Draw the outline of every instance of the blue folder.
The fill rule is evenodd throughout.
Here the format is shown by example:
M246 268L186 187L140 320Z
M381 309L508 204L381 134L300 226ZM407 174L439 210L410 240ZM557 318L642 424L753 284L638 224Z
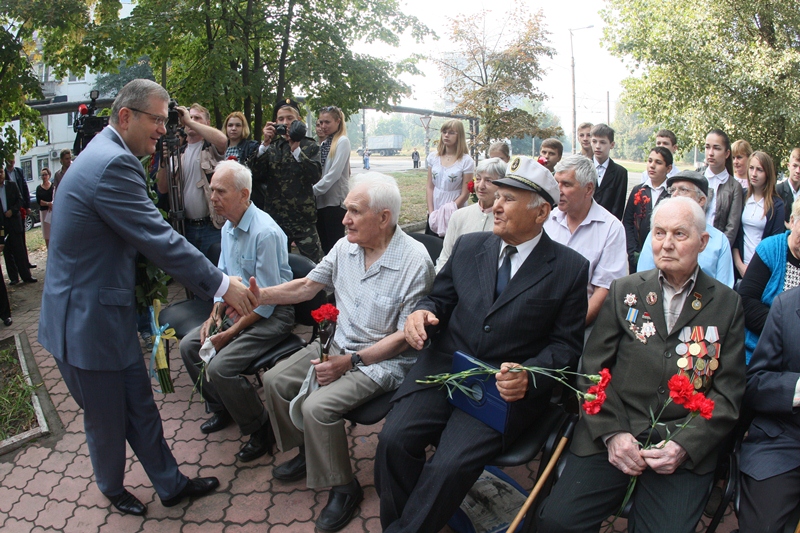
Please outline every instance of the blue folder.
M464 384L471 390L471 394L466 394L457 388L453 390L450 403L479 420L488 426L501 433L505 433L509 412L509 404L501 398L496 386L496 380L493 374L485 376L475 376L465 379ZM454 373L478 367L491 368L498 372L498 369L458 350L454 355L452 369Z

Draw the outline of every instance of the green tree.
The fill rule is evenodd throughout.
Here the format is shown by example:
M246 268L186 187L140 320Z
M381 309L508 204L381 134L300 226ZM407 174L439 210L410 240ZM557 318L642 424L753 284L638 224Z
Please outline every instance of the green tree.
M530 14L518 8L498 19L493 19L490 11L485 10L473 15L461 15L451 19L451 40L456 49L431 58L437 65L445 80L445 94L457 104L454 112L480 117L481 129L478 141L480 149L486 148L493 140L529 136L548 137L560 135L561 129L543 127L544 114L525 110L515 105L520 99L541 100L545 97L536 87L544 72L541 62L542 57L552 57L553 49L549 46L542 11ZM499 28L493 28L493 20Z
M640 113L631 110L629 105L621 101L616 104L614 123L610 124L615 131L615 139L614 158L635 161L644 161L649 154L648 150L655 145L655 134L658 128L646 123L642 118Z
M402 72L418 72L411 61L391 62L367 55L354 53L350 48L357 40L376 41L397 45L401 33L408 32L419 39L431 32L415 18L402 14L397 0L321 0L313 2L250 0L139 0L129 17L120 18L110 9L91 19L81 21L81 31L47 38L46 51L54 56L62 69L86 65L103 72L115 68L120 59L147 55L156 67L156 77L183 104L198 101L210 108L214 125L220 126L225 116L233 109L243 110L258 137L274 101L292 95L304 95L311 109L324 105L339 105L348 115L365 105L383 109L409 92L409 87L397 79Z
M783 161L800 136L800 87L795 81L800 75L800 14L796 2L779 2L768 0L611 0L602 15L607 23L604 40L611 52L626 60L639 74L624 81L626 102L648 123L661 124L675 131L684 147L701 143L709 128L720 127L733 139L745 138L756 148L770 153L777 162Z
M149 79L155 81L155 77L148 57L143 57L138 60L133 62L129 62L124 60L120 63L117 71L104 73L98 76L95 83L95 89L100 91L101 96L114 97L118 93L121 88L134 79Z

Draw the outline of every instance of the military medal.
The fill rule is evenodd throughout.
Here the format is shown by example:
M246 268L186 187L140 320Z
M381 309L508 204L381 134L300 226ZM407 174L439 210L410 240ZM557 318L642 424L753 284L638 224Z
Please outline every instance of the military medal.
M688 352L688 347L686 343L681 343L676 346L676 353L681 356L685 356Z
M699 311L702 307L702 303L701 302L702 296L700 293L696 292L693 295L695 299L692 303L692 307L695 311Z
M636 305L637 303L637 299L635 295L636 294L630 293L625 296L624 300L624 304L628 306L628 307L632 307Z
M677 366L682 369L686 369L688 367L689 363L687 359L688 358L682 357L677 360Z
M658 299L656 293L654 292L649 292L646 297L646 303L651 306L656 304Z
M647 338L654 335L657 332L654 325L648 312L643 313L643 323L641 329L641 333Z
M692 356L696 356L699 354L701 350L699 345L700 344L694 343L689 346L689 352Z
M639 310L632 308L630 308L627 313L626 316L626 320L632 324L630 325L634 325L638 316Z
M691 335L692 331L690 327L686 326L687 327L683 327L679 335L679 339L683 342L687 342L691 339Z

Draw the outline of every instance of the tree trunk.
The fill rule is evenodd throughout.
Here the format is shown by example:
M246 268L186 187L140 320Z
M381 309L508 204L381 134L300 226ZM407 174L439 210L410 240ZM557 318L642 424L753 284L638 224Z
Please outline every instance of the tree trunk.
M285 27L278 68L278 81L276 89L276 101L282 99L284 96L286 81L286 64L290 42L292 19L293 21L293 10L296 0L289 0Z

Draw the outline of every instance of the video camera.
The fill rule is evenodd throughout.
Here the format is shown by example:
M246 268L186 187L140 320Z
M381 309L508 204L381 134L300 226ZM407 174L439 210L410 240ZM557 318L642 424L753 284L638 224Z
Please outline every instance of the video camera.
M299 120L294 120L287 130L286 124L278 124L275 126L276 136L284 136L288 134L292 141L298 142L306 136L307 128L304 122Z
M94 137L98 133L104 129L108 124L109 117L105 116L94 116L97 109L96 102L99 96L99 90L91 90L90 95L90 105L80 104L78 107L79 116L73 124L73 129L76 135L73 147L73 153L76 157Z

